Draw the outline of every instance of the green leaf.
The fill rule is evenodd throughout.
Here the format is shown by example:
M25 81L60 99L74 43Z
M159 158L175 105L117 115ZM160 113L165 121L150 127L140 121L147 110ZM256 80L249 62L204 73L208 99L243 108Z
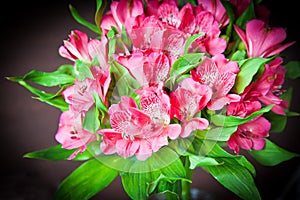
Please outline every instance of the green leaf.
M26 158L31 158L45 160L68 160L68 158L78 149L67 150L69 149L62 148L61 144L45 149L27 153L23 156ZM100 153L99 142L93 142L88 145L87 150L86 150L82 153L78 153L76 157L71 160L80 161L87 160Z
M236 160L228 158L221 158L223 159L218 159L217 161L222 164L215 166L210 166L202 167L205 169L220 183L226 188L228 189L244 200L251 200L255 199L257 200L261 199L259 192L256 186L253 178L249 171L244 167L240 165L239 164Z
M183 164L179 158L165 167L161 169L161 173L170 180L175 180L182 179L186 177L186 172L184 167Z
M228 25L227 26L226 31L226 35L230 37L232 33L232 27L235 20L235 14L234 9L235 9L232 3L228 2L230 1L221 0L222 5L223 5L226 10L227 16L228 14L229 20L230 20Z
M180 189L181 185L179 181L171 182L167 180L160 180L158 184L157 189L158 198L161 199L159 198L166 200L180 200L180 193L181 193Z
M98 108L97 110L94 104L87 112L85 115L83 122L83 128L95 134L100 127L99 113Z
M177 78L182 75L188 72L200 64L200 60L203 56L205 54L201 53L189 53L191 54L186 54L178 58L174 63L171 68L170 73L170 77L167 81L166 85L171 89L172 89L172 86Z
M38 97L34 97L34 98L46 103L50 105L58 108L62 111L64 111L68 110L68 105L65 101L63 97L60 95L48 93L45 92L35 88L31 86L24 81L20 80L22 81L17 82L24 87L32 93Z
M115 170L108 167L97 160L93 159L85 162L76 169L66 178L62 181L57 190L54 199L57 200L67 200L74 199L87 200L94 196L97 193L106 187L115 179L119 172Z
M233 91L239 94L243 93L244 89L250 84L254 76L258 71L261 65L262 65L269 61L272 58L266 58L257 57L253 58L250 58L242 62L240 69L240 71L237 75L235 84L232 89Z
M95 23L97 27L100 27L102 16L105 10L107 1L104 1L104 2L101 0L96 0L96 5L95 18L94 16Z
M213 158L208 157L199 155L195 156L197 155L191 155L189 156L190 164L190 169L192 169L192 170L196 168L196 167L205 166L210 166L219 165L219 163Z
M116 42L117 44L116 34L118 33L116 29L114 28L113 28L107 33L107 37L109 41L108 46L109 46L108 53L109 60L113 60L114 58L114 54L116 50Z
M285 77L291 79L296 79L300 77L300 62L298 61L291 61L289 62L284 66L286 70L286 72Z
M231 127L215 127L210 129L202 130L197 131L196 136L201 139L204 139L218 141L227 141L233 133L237 130L237 126L233 126Z
M239 126L237 125L243 124L247 122L264 113L269 112L274 105L273 104L265 107L264 107L260 110L254 112L248 116L244 118L233 116L228 116L217 114L211 116L211 122L215 124L217 126L229 127L234 126Z
M74 77L59 70L52 72L44 72L36 70L33 70L31 71L22 77L10 77L7 79L14 81L22 81L20 80L26 81L30 81L43 86L50 87L64 85L73 83L75 79Z
M113 100L117 100L115 101L119 102L121 96L128 96L133 97L136 95L134 91L136 91L134 90L141 87L140 85L135 78L133 78L126 68L117 62L115 61L114 60L111 64L110 70L113 75L113 76L116 82L117 81L113 87Z
M94 91L92 94L95 102L96 108L96 109L100 110L101 114L101 121L104 117L106 112L107 113L108 112L108 108L107 108L102 100L96 92Z
M98 28L100 27L87 21L83 18L80 15L76 9L71 5L69 5L69 9L74 19L80 24L86 27L96 33L100 35L102 34L102 32L100 28ZM98 15L97 17L99 17Z
M260 150L252 150L247 152L253 157L261 164L267 166L274 166L280 163L293 158L299 156L299 154L293 153L286 150L278 146L269 140L265 138L266 142L264 149Z
M254 166L247 160L245 156L241 155L233 155L229 153L222 148L217 144L215 144L212 149L208 154L207 156L214 158L228 158L233 159L237 162L242 166L244 167L255 176L256 172Z
M204 33L200 33L198 34L197 34L190 36L187 40L185 44L184 50L184 54L188 54L188 50L190 46L195 40L204 35Z
M76 60L75 69L75 73L77 77L78 80L81 81L85 80L87 78L94 79L94 77L91 71L89 66L87 66L87 64L80 60Z
M242 28L243 29L245 29L246 23L250 20L255 18L255 7L253 1L251 1L247 8L245 10L239 17L236 21L236 25Z
M160 177L160 172L158 171L151 171L153 172L141 173L130 173L126 172L120 173L121 178L123 187L126 192L131 199L147 199L150 195L150 184Z
M245 59L246 55L246 51L244 50L238 50L231 56L230 60L236 61L240 61Z
M186 175L184 167L178 155L174 151L167 147L163 147L157 152L153 153L151 157L144 161L137 160L134 156L126 159L116 155L106 156L101 156L97 158L101 162L106 164L106 165L116 169L122 171L121 175L123 186L127 194L133 199L147 199L154 190L161 179L168 181L184 180L189 182L190 180L185 179ZM137 185L140 187L133 187Z
M287 116L281 115L279 115L273 112L267 112L269 113L265 113L264 116L271 124L271 127L270 132L275 132L279 133L283 131L285 129L287 122Z

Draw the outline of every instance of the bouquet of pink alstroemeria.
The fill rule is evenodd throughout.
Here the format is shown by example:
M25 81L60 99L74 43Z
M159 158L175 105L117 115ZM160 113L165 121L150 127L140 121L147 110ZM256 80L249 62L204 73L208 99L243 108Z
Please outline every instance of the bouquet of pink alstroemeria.
M285 62L279 54L295 42L285 42L286 32L285 28L268 26L267 8L258 0L197 0L184 1L168 0L128 0L112 1L108 6L100 0L96 0L95 24L82 18L74 7L70 6L70 10L76 21L95 32L98 36L90 39L86 33L74 29L59 49L59 54L72 62L52 72L45 72L34 70L21 77L9 77L8 79L19 83L34 94L36 98L62 110L55 138L60 145L25 154L27 158L80 161L84 162L59 185L55 199L89 199L110 184L117 176L121 177L123 187L128 196L133 199L146 199L155 194L163 194L166 199L190 199L190 195L193 170L200 167L210 174L225 187L243 199L261 199L260 194L254 182L255 168L242 153L247 153L263 165L272 166L298 156L278 146L268 138L270 133L283 131L288 116L295 116L299 114L288 110L292 92L289 88L281 88L286 78L299 78L299 61ZM60 88L56 93L47 93L31 85L30 82L42 86Z

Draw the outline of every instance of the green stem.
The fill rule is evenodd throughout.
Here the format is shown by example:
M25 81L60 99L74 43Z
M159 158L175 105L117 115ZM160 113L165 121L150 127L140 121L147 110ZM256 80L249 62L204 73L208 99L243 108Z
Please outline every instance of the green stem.
M182 200L190 200L191 184L190 182L182 180L181 182L182 190L181 194L182 198ZM186 174L186 178L189 180L191 180L192 176L192 172L194 172L189 168L190 164L189 158L187 156L183 158L183 160L185 168Z

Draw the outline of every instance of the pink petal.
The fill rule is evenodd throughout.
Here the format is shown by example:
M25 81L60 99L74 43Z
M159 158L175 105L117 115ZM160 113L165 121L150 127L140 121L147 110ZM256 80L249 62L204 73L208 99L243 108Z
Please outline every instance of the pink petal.
M162 135L166 135L170 137L169 138L173 140L177 138L180 135L181 131L181 126L178 124L170 124L163 129L164 130L164 134Z
M162 135L155 137L151 139L151 143L152 147L151 147L154 152L156 152L162 147L166 145L168 145L168 139L167 135L160 134Z
M140 145L138 150L135 155L137 159L142 161L147 159L148 158L152 155L152 150L151 143L149 141L145 140L141 140L140 143Z
M185 123L183 127L182 128L182 133L181 131L180 136L184 138L189 136L190 135L192 131L199 130L203 130L207 128L209 124L208 120L207 120L204 118L193 118L193 119Z
M256 138L252 139L253 143L253 147L251 147L255 150L262 150L264 148L266 141L262 138Z
M248 53L249 51L248 47L249 45L247 39L246 34L241 28L236 25L233 25L235 30L239 36L240 38L247 48Z
M133 140L129 140L121 139L123 140L118 140L116 143L116 150L118 154L119 155L125 158L131 157L132 156L136 153L140 146L140 141Z

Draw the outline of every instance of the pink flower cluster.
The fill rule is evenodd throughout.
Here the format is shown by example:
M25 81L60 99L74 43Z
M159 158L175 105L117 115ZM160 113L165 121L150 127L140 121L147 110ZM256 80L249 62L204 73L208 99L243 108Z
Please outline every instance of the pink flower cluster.
M222 31L229 25L229 18L220 0L198 0L198 5L194 6L188 3L179 9L176 0L148 0L146 9L142 0L121 0L112 2L109 10L103 17L100 26L103 32L101 39L89 39L85 33L75 30L59 49L60 55L74 62L75 73L80 73L75 66L80 61L89 68L91 73L83 80L77 80L70 86L63 91L63 96L69 105L69 110L62 113L60 119L59 126L56 136L57 141L62 144L64 149L78 149L69 159L73 159L79 152L83 152L89 143L100 138L101 142L100 147L104 154L117 154L125 158L133 156L140 160L145 160L172 140L189 137L196 130L204 130L210 126L210 121L198 114L205 109L216 112L226 108L226 115L244 118L266 105L274 104L272 111L280 115L285 115L284 111L288 103L280 98L279 94L284 92L281 88L284 81L285 69L281 66L283 58L279 57L264 65L263 74L254 81L240 94L233 93L232 89L236 82L236 78L241 69L238 63L226 57L225 51L230 45L228 41L222 37ZM266 58L276 55L294 43L282 44L286 37L284 28L269 28L266 21L262 18L248 21L245 30L234 24L234 28L246 48L247 58L261 57ZM247 150L254 149L259 150L263 148L265 142L263 138L268 136L271 125L267 119L261 115L246 123L238 126L237 130L228 141L228 146L238 154L241 147ZM187 73L187 77L179 81L171 91L166 86L174 62L184 54L184 48L188 38L196 34L200 35L188 48L189 53L199 52L204 54L199 64ZM114 86L113 78L110 69L112 62L116 62L124 67L140 86L134 90L137 98L130 96L121 96L119 103L111 103L110 87ZM84 129L82 124L87 112L95 103L94 94L97 94L108 110L104 115L99 129L94 133ZM131 41L131 45L123 45L121 49L114 52L113 58L109 58L109 42L107 34L113 27L121 33L125 30ZM246 0L237 1L229 0L236 8L236 14L240 15L250 2Z

